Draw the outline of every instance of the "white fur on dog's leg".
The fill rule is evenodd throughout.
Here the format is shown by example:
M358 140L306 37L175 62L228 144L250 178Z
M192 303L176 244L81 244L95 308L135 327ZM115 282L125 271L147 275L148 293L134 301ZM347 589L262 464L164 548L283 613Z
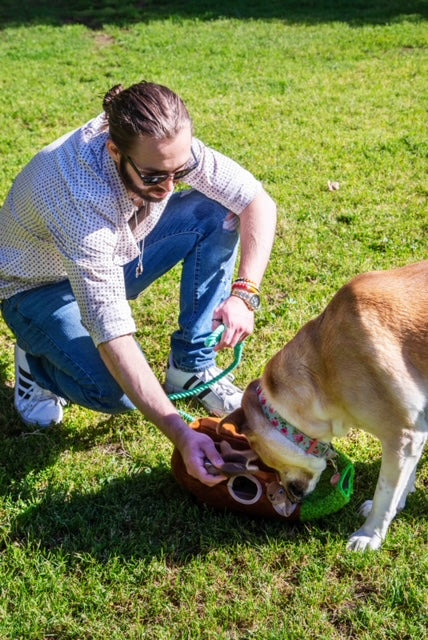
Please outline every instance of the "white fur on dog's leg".
M347 549L353 551L357 551L376 550L380 548L382 544L382 540L380 536L376 533L371 536L364 534L364 530L363 528L353 534L348 540Z
M370 513L372 509L373 504L373 500L366 500L360 507L358 511L359 515L365 518L367 518Z
M407 496L411 493L415 492L416 490L415 484L416 476L416 469L414 469L414 470L411 476L410 476L408 484L403 493L400 499L399 503L397 507L397 512L403 510L406 504Z
M410 440L411 452L407 452L404 445L408 444L405 439L401 452L383 442L383 452L380 472L373 501L366 501L362 506L360 512L369 514L363 526L350 537L347 548L354 551L362 551L379 549L387 533L390 524L397 512L398 507L404 504L409 490L413 487L416 467L426 440L426 433L419 437L414 434Z

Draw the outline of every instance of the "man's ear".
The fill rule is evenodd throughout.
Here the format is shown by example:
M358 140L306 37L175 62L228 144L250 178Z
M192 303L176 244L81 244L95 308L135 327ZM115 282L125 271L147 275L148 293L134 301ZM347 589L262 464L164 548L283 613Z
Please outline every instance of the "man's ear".
M237 433L244 434L249 431L245 414L242 408L238 408L228 415L223 418L220 422L220 426L227 423L232 424L235 426Z
M118 163L120 159L121 154L119 150L115 144L111 139L108 139L106 144L107 150L109 154L116 163Z

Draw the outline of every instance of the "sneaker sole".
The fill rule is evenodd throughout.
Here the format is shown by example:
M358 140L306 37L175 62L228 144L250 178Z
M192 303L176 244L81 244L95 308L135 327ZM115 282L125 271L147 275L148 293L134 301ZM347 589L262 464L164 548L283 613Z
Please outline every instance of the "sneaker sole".
M29 427L43 429L47 429L59 424L62 422L62 418L59 422L52 421L48 424L44 424L39 422L31 421L27 419L24 419L15 407L16 410L19 416L20 421L24 424Z

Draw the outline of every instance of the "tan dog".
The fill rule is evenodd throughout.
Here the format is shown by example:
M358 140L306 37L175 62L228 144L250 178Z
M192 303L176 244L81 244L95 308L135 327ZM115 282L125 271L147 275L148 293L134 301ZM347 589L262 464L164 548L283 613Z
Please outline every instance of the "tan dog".
M340 289L321 315L306 324L298 333L267 365L260 381L253 381L245 391L241 408L226 418L228 422L234 422L247 437L255 451L265 463L279 472L282 484L289 498L298 503L315 488L331 451L329 443L333 437L345 436L351 427L359 427L379 438L382 444L382 464L373 501L367 501L362 508L363 515L368 516L363 526L350 537L348 548L358 550L379 548L396 513L404 507L407 494L414 489L415 472L428 435L428 260L399 269L360 275Z

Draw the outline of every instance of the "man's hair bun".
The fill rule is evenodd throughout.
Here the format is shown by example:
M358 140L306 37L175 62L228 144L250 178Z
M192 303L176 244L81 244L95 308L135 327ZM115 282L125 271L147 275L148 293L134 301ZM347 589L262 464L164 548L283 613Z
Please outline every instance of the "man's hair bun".
M112 87L105 95L103 101L103 107L104 111L108 114L111 106L114 100L118 95L124 91L123 85L119 84Z
M191 119L186 107L181 98L171 90L164 86L142 80L142 81L125 88L120 84L114 86L106 94L103 101L106 125L111 139L123 155L129 155L139 137L145 136L157 139L163 139L173 137L186 126L191 126Z

